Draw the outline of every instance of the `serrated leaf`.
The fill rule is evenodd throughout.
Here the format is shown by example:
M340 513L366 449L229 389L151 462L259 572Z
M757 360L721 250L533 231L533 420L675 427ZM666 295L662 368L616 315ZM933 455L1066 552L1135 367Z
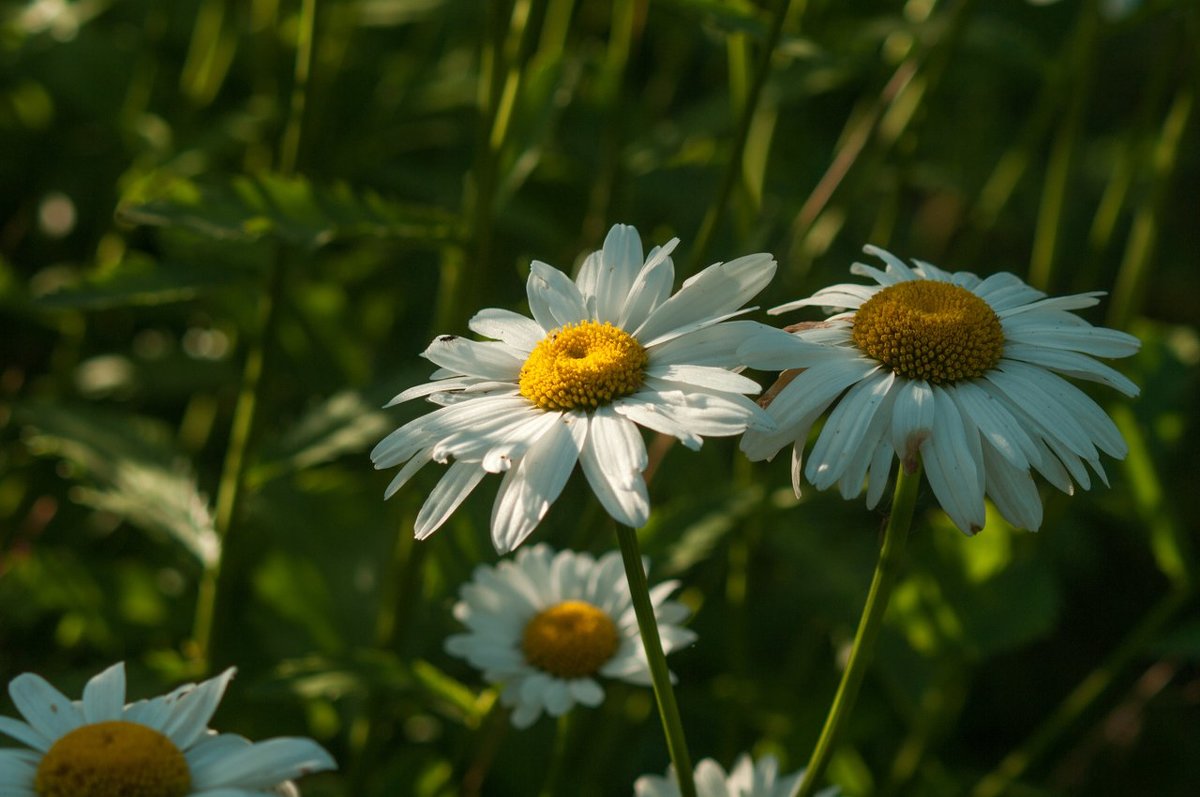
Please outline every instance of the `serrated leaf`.
M251 473L252 480L260 484L281 474L301 470L331 461L348 454L364 452L397 425L396 418L380 408L390 393L366 394L355 391L342 391L332 396L311 410L273 446L263 453L262 461Z
M346 185L316 186L305 178L266 174L251 177L240 175L223 182L200 182L177 177L150 184L141 195L118 208L117 218L131 224L183 228L213 239L253 241L271 237L302 248L317 249L334 241L362 237L377 237L433 245L459 237L456 217L437 208L391 202L372 192L356 193Z
M200 493L187 461L171 446L169 432L159 422L129 414L109 412L88 405L75 406L37 401L19 406L15 417L27 427L26 444L36 455L60 457L76 466L86 483L72 495L81 503L115 514L140 529L172 538L190 552L207 569L219 559L220 543L206 496Z

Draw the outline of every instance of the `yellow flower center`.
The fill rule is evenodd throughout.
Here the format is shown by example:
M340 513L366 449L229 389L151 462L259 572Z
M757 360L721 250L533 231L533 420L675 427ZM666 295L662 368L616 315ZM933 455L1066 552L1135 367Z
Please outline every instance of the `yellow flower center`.
M81 726L59 738L41 760L36 771L34 789L38 797L186 797L191 787L190 770L183 754L167 736L146 726L126 721L109 721Z
M568 679L592 675L615 654L619 646L619 636L613 621L604 611L589 603L577 600L569 600L545 609L529 621L523 633L522 650L528 663L557 677Z
M593 408L634 392L641 386L648 358L641 344L627 332L607 322L584 321L577 324L569 324L550 334L536 345L521 369L519 377L520 392L543 410L567 410L582 406Z
M856 347L903 377L928 380L940 384L979 377L995 366L1003 354L1004 338L999 318L986 302L966 289L950 283L927 280L901 282L882 289L860 307L854 317L852 335Z

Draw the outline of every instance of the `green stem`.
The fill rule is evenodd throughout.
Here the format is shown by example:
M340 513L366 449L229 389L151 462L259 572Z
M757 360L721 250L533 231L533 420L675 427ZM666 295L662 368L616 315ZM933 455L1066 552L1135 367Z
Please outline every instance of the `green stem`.
M664 654L635 529L617 524L616 529L624 566L639 627L650 670L656 701L670 756L679 784L681 797L696 797L692 765L666 659Z
M222 613L221 603L237 603L224 594L241 575L226 562L230 533L236 518L245 483L247 455L252 437L269 341L273 338L289 252L280 242L268 271L265 290L259 302L255 327L257 336L247 354L216 497L214 528L222 544L220 553L202 574L198 590L192 638L193 642L192 654L201 672L209 672L214 662L213 632L231 612ZM294 70L294 83L287 122L280 143L279 173L288 177L296 171L307 95L310 82L317 11L316 0L303 0Z
M756 68L753 82L743 104L729 159L715 199L705 215L692 246L692 255L688 274L695 273L701 268L717 224L723 216L734 187L743 171L744 153L764 85L771 69L771 62L782 34L782 29L791 5L791 0L776 0L771 27L765 40Z
M805 777L795 797L812 797L829 763L835 746L848 721L875 645L902 560L915 507L917 491L921 478L919 465L912 473L901 466L895 489L892 510L888 519L881 549L848 662L821 733L808 764Z

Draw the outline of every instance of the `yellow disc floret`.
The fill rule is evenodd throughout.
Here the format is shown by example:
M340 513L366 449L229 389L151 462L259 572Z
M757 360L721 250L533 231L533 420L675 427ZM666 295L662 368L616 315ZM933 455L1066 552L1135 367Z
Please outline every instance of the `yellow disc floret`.
M167 736L146 726L124 721L109 721L81 726L58 739L43 757L37 768L33 789L39 797L184 797L191 789L190 770L183 754Z
M1003 354L1004 337L999 318L986 302L965 288L946 282L917 280L897 283L879 291L858 309L853 320L852 340L860 350L887 366L899 376L942 384L979 377L995 366Z
M583 321L577 324L569 324L553 332L537 344L523 365L519 377L520 393L545 410L569 410L577 407L594 408L636 391L642 384L648 358L644 348L632 335L608 322Z
M585 677L593 674L616 653L619 645L619 636L615 625L608 614L588 602L577 600L567 600L544 610L531 619L525 628L522 640L522 650L528 663L556 677L567 679Z

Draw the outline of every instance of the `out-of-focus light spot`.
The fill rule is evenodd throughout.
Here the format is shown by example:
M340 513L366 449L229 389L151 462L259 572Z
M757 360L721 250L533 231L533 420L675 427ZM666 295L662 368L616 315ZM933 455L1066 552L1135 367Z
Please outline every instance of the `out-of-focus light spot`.
M52 238L61 238L67 236L74 229L77 218L75 205L68 195L60 192L51 192L45 196L40 204L38 213L39 225L43 233Z
M159 360L171 349L172 341L167 334L159 330L147 329L137 333L132 342L133 351L138 357L147 360Z
M908 31L898 30L887 36L883 44L883 55L889 63L898 63L908 56L914 43L913 37Z
M92 397L107 395L132 386L134 375L134 367L128 359L120 355L101 355L84 361L76 368L75 383L82 394Z
M13 87L9 92L8 99L15 114L20 123L27 128L36 130L47 129L54 120L55 107L53 99L49 93L41 84L31 80L26 80Z
M910 0L905 4L904 13L905 18L911 22L918 23L925 21L929 16L933 9L935 0Z
M171 568L162 568L156 572L156 584L159 590L167 597L177 597L182 595L186 586L186 582L182 574L177 569Z
M183 338L183 349L190 356L197 359L218 360L223 358L229 350L229 340L227 335L219 330L194 327L188 329Z

